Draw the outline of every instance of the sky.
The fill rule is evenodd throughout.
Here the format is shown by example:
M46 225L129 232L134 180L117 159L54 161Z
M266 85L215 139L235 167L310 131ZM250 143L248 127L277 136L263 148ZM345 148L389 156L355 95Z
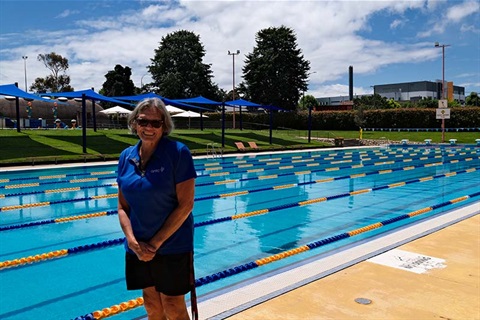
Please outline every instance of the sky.
M441 81L444 69L445 80L464 87L467 96L471 92L480 92L480 0L437 1L389 1L361 1L243 0L204 1L198 0L161 1L131 0L52 0L48 1L0 0L0 85L18 82L20 89L25 89L25 72L28 88L37 77L45 77L51 73L37 58L39 54L54 52L68 59L69 63L68 75L75 90L93 89L98 92L105 81L105 74L118 64L132 68L132 80L138 87L151 81L147 68L163 37L176 31L187 30L199 36L206 52L203 62L211 65L214 83L226 91L232 90L234 72L236 86L242 79L242 70L246 54L251 53L256 45L256 34L262 29L285 26L295 31L298 46L306 60L310 61L309 87L306 93L318 97L349 95L349 66L353 66L354 95L373 93L373 85L418 81ZM435 47L436 42L444 46L445 69L442 66L442 47ZM241 54L234 56L227 54L238 50Z

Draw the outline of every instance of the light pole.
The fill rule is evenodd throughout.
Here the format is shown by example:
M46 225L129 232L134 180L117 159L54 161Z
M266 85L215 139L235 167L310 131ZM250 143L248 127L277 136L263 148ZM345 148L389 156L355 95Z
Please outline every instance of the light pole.
M439 42L435 42L435 47L438 48L442 48L442 90L441 99L445 99L445 47L451 46L449 45L443 44L439 44ZM443 116L442 119L442 125L441 123L442 129L442 143L446 142L445 141L445 120Z
M24 61L24 71L25 87L25 91L28 92L27 85L27 74L26 65L26 61L28 58L28 56L22 56L22 58Z
M311 120L312 114L312 108L310 104L308 107L309 112L308 117L308 143L312 142L311 141L311 136L312 118ZM303 92L303 108L305 105L305 89ZM314 71L312 72L307 74L307 76L310 76L312 74L316 73L316 71ZM307 91L308 89L308 84L307 86Z
M231 55L232 57L232 101L235 100L235 56L240 54L240 50L235 51L237 52L232 52L228 51L228 55ZM235 129L235 108L233 105L233 129Z
M303 90L302 99L302 106L304 109L305 105L305 89ZM315 71L308 73L307 76L308 77L313 74L318 73ZM307 86L306 90L308 90L308 83L307 81Z

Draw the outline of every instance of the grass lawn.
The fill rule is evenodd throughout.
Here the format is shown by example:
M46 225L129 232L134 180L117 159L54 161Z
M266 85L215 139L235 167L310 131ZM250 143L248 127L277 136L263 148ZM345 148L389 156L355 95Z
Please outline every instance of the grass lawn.
M99 160L116 160L123 149L138 142L138 138L126 130L98 130L88 129L86 140L87 152L83 154L83 143L82 130L23 130L19 133L14 129L0 130L0 143L2 152L0 152L0 165L43 163L72 162ZM223 153L237 152L234 142L241 141L248 147L247 141L255 141L261 150L270 150L308 148L318 148L332 146L330 143L319 141L316 138L329 138L342 137L346 139L359 139L359 131L311 131L311 143L307 141L308 131L276 130L272 131L272 143L270 144L270 130L250 130L226 129L225 133ZM185 143L195 155L206 154L208 143L216 143L218 148L222 148L222 133L220 129L206 129L202 131L198 129L177 129L172 133L172 138ZM373 132L369 131L362 134L363 139L399 141L403 139L422 142L426 139L432 139L432 143L441 143L441 132L400 132L396 131L388 132ZM457 139L457 143L464 143L473 144L480 136L479 132L445 132L445 141L453 138Z

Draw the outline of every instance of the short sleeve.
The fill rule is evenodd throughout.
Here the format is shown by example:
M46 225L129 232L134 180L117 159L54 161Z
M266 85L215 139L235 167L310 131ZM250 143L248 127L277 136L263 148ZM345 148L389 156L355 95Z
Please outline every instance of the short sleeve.
M177 184L193 178L197 177L196 171L194 166L194 162L190 151L185 145L181 144L179 146L179 159L176 167L175 182Z
M120 155L118 162L117 169L117 180L116 178L117 183L120 183L119 178L123 172L124 170L126 154L127 153L125 149Z

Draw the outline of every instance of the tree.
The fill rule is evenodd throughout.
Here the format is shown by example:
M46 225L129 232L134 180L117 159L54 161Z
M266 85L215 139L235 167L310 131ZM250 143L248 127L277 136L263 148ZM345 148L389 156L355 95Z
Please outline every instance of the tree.
M466 97L466 105L469 106L480 106L480 100L479 96L477 92L471 92L469 96Z
M360 108L361 107L364 109L382 109L388 107L388 105L387 98L383 97L378 94L373 94L375 95L364 95L358 98L358 97L353 100L354 105L354 109Z
M245 82L242 82L238 84L235 89L235 99L239 99L240 98L247 100L251 100L248 89L245 85ZM230 90L227 95L227 100L234 100L233 97L233 90Z
M438 100L431 97L425 97L415 103L418 108L438 108Z
M254 102L266 105L274 105L289 110L293 110L297 107L297 103L303 92L307 90L308 72L310 68L310 62L305 60L300 49L297 48L296 37L293 30L284 26L277 28L273 27L259 31L256 36L256 46L252 53L248 54L243 69L243 77L248 90L248 94Z
M305 96L304 96L300 99L298 107L299 110L307 110L311 107L313 111L315 108L315 107L319 106L318 100L313 96L311 95L307 95Z
M51 75L49 75L44 78L36 78L34 84L30 88L30 90L43 93L48 92L69 92L75 90L70 85L70 76L64 74L69 67L68 59L63 57L55 52L52 52L48 54L40 54L37 56L37 60L43 62L46 68L51 71Z
M363 128L365 125L366 121L365 116L364 107L362 104L355 109L354 123L360 128Z
M161 95L172 99L189 98L201 95L207 98L214 100L221 99L220 92L217 85L212 82L213 75L209 64L205 64L202 62L205 55L205 50L198 36L191 32L184 30L180 30L161 38L160 46L155 51L155 56L151 60L152 64L147 67L152 76L153 82L153 86L157 88L156 92Z
M401 106L402 105L398 102L394 100L396 99L391 98L387 100L387 103L386 108L392 109L396 108L400 108Z
M129 66L124 67L118 64L117 64L113 70L109 71L105 75L106 80L103 84L100 93L106 96L112 97L115 96L124 96L135 95L135 86L133 82L130 78L132 74L131 69Z

